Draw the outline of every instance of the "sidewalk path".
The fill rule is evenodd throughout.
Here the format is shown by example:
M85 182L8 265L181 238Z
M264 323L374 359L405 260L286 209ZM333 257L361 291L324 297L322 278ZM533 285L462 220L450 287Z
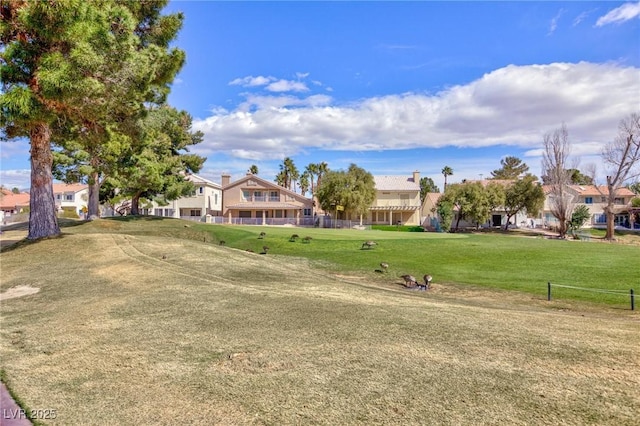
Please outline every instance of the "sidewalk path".
M26 415L13 399L9 393L4 383L0 383L0 426L31 426L32 424L26 417Z

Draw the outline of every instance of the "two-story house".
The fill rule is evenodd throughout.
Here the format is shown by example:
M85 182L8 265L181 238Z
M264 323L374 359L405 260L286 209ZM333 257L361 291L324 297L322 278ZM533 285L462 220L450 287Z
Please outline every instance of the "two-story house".
M281 225L285 224L300 225L313 225L314 221L313 202L310 198L305 197L290 190L252 174L248 174L239 180L230 183L230 175L222 175L222 188L224 192L224 201L223 214L225 223L242 224L258 224Z
M403 176L374 176L376 195L373 205L369 209L369 215L368 219L371 224L380 224L395 225L399 223L403 225L420 225L421 219L420 180L420 173L416 170L411 177Z
M221 185L194 174L189 174L185 179L193 183L195 188L191 194L172 201L169 201L167 205L161 205L154 201L146 207L141 209L142 214L186 219L197 221L204 221L211 217L220 216L222 213L222 189Z
M606 226L606 216L603 211L607 205L608 191L607 186L583 185L566 185L567 193L572 196L572 202L575 207L584 205L588 208L592 218L583 226L590 227ZM614 201L615 221L616 226L630 227L630 222L629 211L631 207L631 199L635 197L635 194L627 188L619 188L616 192L616 196ZM543 219L545 224L549 226L557 226L558 222L551 212L550 206L552 197L550 186L543 186L546 196L543 212Z
M58 211L68 210L73 212L82 218L86 210L88 201L88 185L77 183L72 184L58 183L53 183L53 189L55 204Z

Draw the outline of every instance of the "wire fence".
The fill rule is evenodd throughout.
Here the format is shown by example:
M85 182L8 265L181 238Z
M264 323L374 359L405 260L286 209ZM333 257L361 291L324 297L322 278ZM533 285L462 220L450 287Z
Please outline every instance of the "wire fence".
M547 285L548 286L547 299L549 302L552 298L552 287L564 288L576 290L585 291L604 294L608 294L620 296L629 297L630 301L631 311L635 310L635 301L634 290L630 289L629 291L623 290L599 289L574 286L557 284L553 284L549 281Z

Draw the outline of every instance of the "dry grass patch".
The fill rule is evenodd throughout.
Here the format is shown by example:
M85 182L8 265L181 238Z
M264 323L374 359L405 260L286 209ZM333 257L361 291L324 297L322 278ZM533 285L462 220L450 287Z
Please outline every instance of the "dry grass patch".
M38 294L2 301L1 360L9 385L29 408L57 408L59 424L511 424L634 424L640 405L640 332L639 316L628 311L562 308L528 296L470 289L438 282L432 292L410 292L383 276L334 275L312 268L307 260L257 254L192 241L143 236L94 234L47 240L2 253L2 291L21 284L42 288Z

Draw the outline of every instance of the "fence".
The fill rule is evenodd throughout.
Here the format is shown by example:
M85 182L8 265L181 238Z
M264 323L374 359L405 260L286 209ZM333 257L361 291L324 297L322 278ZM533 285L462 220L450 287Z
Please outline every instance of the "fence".
M629 296L631 309L632 311L635 310L634 295L634 290L630 288L629 292L622 290L596 289L587 288L572 286L565 285L553 284L553 286L561 288L566 288L584 291L589 291L598 293L611 294L621 296ZM551 302L552 294L552 283L548 282L547 300Z

